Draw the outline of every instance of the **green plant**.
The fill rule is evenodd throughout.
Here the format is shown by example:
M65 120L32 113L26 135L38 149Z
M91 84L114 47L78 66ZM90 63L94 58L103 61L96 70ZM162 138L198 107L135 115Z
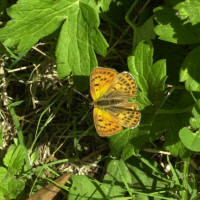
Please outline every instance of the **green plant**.
M82 163L86 175L73 175L68 198L75 199L199 199L197 182L200 178L190 168L190 163L194 162L198 166L200 143L199 137L200 119L200 106L199 101L200 95L199 54L200 2L196 0L166 0L162 7L159 2L151 1L128 1L101 0L97 1L81 0L28 0L20 0L6 11L12 20L8 20L4 9L9 6L3 1L1 13L7 23L0 31L0 41L5 42L0 45L1 61L5 72L1 74L2 100L10 115L4 112L3 119L15 127L19 142L12 151L13 159L16 151L23 151L17 170L11 172L9 178L1 188L2 198L9 199L16 198L22 191L27 183L25 178L21 181L22 177L28 174L36 181L31 181L30 194L35 185L40 188L40 181L47 169L49 177L59 174L53 168L59 164L66 164L62 171L69 170L69 166L73 166L73 162ZM88 89L90 70L99 65L114 68L121 72L128 69L135 79L139 89L135 100L141 112L142 118L139 126L133 130L126 129L108 140L99 138L93 129L91 113L86 117L82 125L77 124L86 112L88 103L83 100L72 90L74 85L80 92ZM2 162L2 180L14 165L7 162L10 149ZM20 190L16 192L15 187L10 189L9 182L16 175L16 185L20 185ZM43 144L44 153L48 158L41 159L37 150ZM105 166L93 176L88 176L94 171L97 160L99 166ZM90 157L101 154L102 158L91 162ZM82 167L76 165L74 171L81 174ZM36 160L43 164L33 169ZM5 129L1 123L1 132L5 135ZM56 59L57 70L53 67ZM112 151L108 153L108 144ZM9 103L12 96L14 103ZM1 136L1 144L3 144L3 136ZM91 136L95 136L95 143L93 140ZM10 117L14 122L10 123ZM24 164L24 170L21 169Z

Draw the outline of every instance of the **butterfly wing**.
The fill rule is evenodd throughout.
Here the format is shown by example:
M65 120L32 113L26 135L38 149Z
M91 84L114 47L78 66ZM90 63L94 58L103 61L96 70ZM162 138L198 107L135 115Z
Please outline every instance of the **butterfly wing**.
M95 126L97 132L101 137L108 136L115 134L123 130L122 126L108 113L105 111L99 108L94 108L93 113L94 122Z
M137 104L135 103L127 102L126 104L117 106L111 106L106 109L106 112L122 126L128 128L134 128L139 124L141 116L141 114L137 107Z
M113 80L117 75L117 72L115 70L106 68L97 67L93 69L90 76L90 89L91 95L93 99L93 100L97 100L100 97L104 95L104 94L107 90L111 84Z
M126 72L122 72L116 76L112 82L109 87L104 94L104 98L111 99L119 98L126 99L131 98L136 96L137 86L135 81L133 77L130 73Z

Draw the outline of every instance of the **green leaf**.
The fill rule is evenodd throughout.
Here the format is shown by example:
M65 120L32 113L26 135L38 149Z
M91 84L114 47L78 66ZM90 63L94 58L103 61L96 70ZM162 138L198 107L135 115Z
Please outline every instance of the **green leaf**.
M35 151L31 154L30 159L31 165L33 165L33 164L37 159L40 154L40 152L41 151L37 150Z
M165 127L167 126L166 123L167 119L168 121L169 115L165 114L159 114L157 115L156 115L153 121L150 131L148 138L148 141L151 142L155 141L158 138L165 132L167 128Z
M177 11L176 11L169 7L163 6L162 7L158 7L154 10L155 20L156 20L158 24L155 28L155 32L159 37L159 39L178 44L188 44L199 43L200 41L200 35L199 31L200 25L192 26L192 24L190 23L185 23L176 15L178 15Z
M134 52L134 56L132 56L128 57L128 64L130 73L133 74L134 77L138 86L143 93L147 94L148 92L149 85L148 84L148 77L150 69L153 63L153 49L149 47L150 46L143 42L141 42L137 47Z
M24 100L20 100L22 101L19 101L9 104L9 106L13 106L11 107L17 106L24 102Z
M74 200L78 198L81 198L81 200L86 200L90 199L99 198L105 199L108 191L108 188L103 186L101 183L95 180L88 176L82 175L72 175L71 177L73 181L73 184L71 188L70 189L68 197L69 200Z
M150 48L146 43L142 42L141 42L136 49L134 53L134 56L130 56L128 59L129 70L133 75L139 88L139 89L143 92L138 94L138 99L142 95L142 100L145 94L150 101L145 105L148 105L152 104L156 105L163 100L165 82L166 78L166 64L165 60L160 60L153 64L153 49ZM144 104L146 103L145 101Z
M59 38L58 44L56 50L56 55L59 61L57 66L58 68L58 73L61 79L62 78L68 75L72 70L74 75L89 75L92 68L98 66L95 54L93 48L98 53L104 56L106 55L106 48L109 46L101 34L98 29L99 23L99 19L97 14L91 7L84 3L80 2L79 7L70 14L67 21L63 24Z
M38 0L30 0L28 3L24 0L19 0L17 3L7 10L8 14L13 19L7 23L6 27L0 30L0 40L5 42L5 46L13 46L18 44L18 52L24 52L28 51L31 47L37 43L40 38L45 36L55 31L61 24L64 19L66 19L69 13L69 9L72 9L78 5L75 4L76 0L62 1L60 0L56 1L46 0L42 1Z
M137 95L137 103L141 112L141 121L139 127L139 131L138 138L135 140L137 141L139 137L141 139L140 148L141 148L147 138L147 134L149 134L156 113L164 98L164 89L166 77L166 64L165 60L159 60L153 64L153 50L145 42L141 42L137 47L134 52L134 56L130 56L128 59L129 70L133 75L139 88ZM130 141L134 142L134 138ZM143 137L140 136L143 135ZM138 144L133 144L136 145Z
M2 181L2 179L6 176L7 172L7 169L3 167L0 167L0 181Z
M39 39L52 33L61 26L61 30L56 50L58 73L60 78L68 76L72 71L74 75L83 75L88 76L92 68L97 67L97 62L94 50L99 54L105 56L108 45L98 28L99 24L99 8L96 2L91 2L87 0L81 1L72 0L66 1L60 0L56 1L48 0L31 0L27 3L25 0L20 0L8 10L9 15L12 18L3 29L0 30L0 41L4 41L4 45L11 46L18 44L17 52L20 53L27 52L31 47L37 43Z
M180 138L184 145L189 149L193 151L200 151L200 130L198 130L198 131L194 133L190 131L187 127L185 127L181 129L179 133Z
M180 3L174 7L178 12L178 18L179 16L181 20L187 19L186 20L186 22L191 23L194 25L199 23L200 21L200 2L198 0L194 0L192 1L185 1L181 3Z
M191 117L190 120L190 125L191 125L194 130L195 128L195 130L200 128L200 100L197 100L193 109L192 108L192 113L194 117Z
M24 163L25 153L25 148L21 145L19 145L19 146L15 148L9 149L8 153L5 155L4 160L4 164L9 168L15 169L16 173L20 171L21 168Z
M123 160L111 160L108 165L107 168L107 174L104 178L103 183L110 184L114 188L111 188L110 193L114 196L118 195L121 193L124 197L125 191L127 191L134 194L138 192L142 192L142 196L148 196L149 193L151 193L159 188L164 190L165 186L166 188L166 183L159 181L159 180L154 174L158 172L157 167L157 163L153 161L148 161L146 158L142 157L142 159L149 163L152 167L156 169L155 173L149 166L148 166L141 162L140 161L137 157L134 156L124 162ZM128 188L125 186L128 185L132 187Z
M4 187L0 186L0 199L2 200L8 200L8 198L6 199L5 194L9 193L8 192Z
M17 147L15 145L11 145L8 149L8 150L3 160L4 164L4 165L8 167L10 162L10 160L13 154Z
M148 44L152 46L152 44L151 40L156 38L154 37L156 36L154 30L153 17L150 18L142 25L138 27L139 26L135 26L134 31L134 37L133 48L142 41L144 40L147 41Z
M6 197L8 195L10 199L16 199L16 198L24 189L25 185L24 181L16 179L12 179L5 188L8 190L8 194L5 194Z
M200 123L199 125L200 119L200 99L197 101L196 101L195 105L192 111L192 115L193 113L194 117L190 118L190 124L194 130L198 129L196 130L198 131L193 131L188 129L188 127L185 127L180 130L179 135L181 140L185 146L189 149L193 151L200 151Z
M121 158L124 160L126 160L133 155L136 155L142 147L145 142L148 135L137 127L138 128L132 129L127 129L123 131L118 134L112 136L110 140L110 146L113 158L114 157Z
M188 150L184 148L184 147L181 143L179 136L179 132L182 127L184 127L184 125L185 121L189 122L188 121L190 114L186 113L184 113L180 114L168 115L167 124L166 122L167 131L165 137L165 149L169 151L170 151L171 154L176 157L180 156L182 159L188 154L187 152Z
M200 63L200 56L199 58L200 50L200 46L198 46L190 52L188 54L183 62L181 69L180 77L180 81L183 82L185 81L185 86L188 91L200 91L200 77L198 72Z
M120 158L118 157L120 157L124 147L126 146L129 141L130 135L130 129L127 129L120 132L121 133L112 136L110 140L110 146L112 154L112 156Z

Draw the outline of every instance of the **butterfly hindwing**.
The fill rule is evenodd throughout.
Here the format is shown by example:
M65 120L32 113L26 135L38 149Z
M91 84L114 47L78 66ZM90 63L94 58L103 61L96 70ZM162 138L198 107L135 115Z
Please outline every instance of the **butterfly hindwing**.
M128 128L134 128L139 124L141 116L141 114L137 107L137 104L135 103L127 102L126 104L117 106L112 106L108 107L106 111L110 114L110 116L114 119L122 126Z
M99 135L103 137L104 136L109 136L117 133L124 129L122 127L114 118L113 120L113 118L110 114L103 110L99 108L94 108L93 113L94 122L96 130Z

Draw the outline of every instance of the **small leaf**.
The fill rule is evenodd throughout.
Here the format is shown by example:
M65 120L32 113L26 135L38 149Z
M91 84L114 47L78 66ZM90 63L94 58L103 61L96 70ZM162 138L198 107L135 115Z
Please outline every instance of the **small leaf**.
M192 115L193 113L194 117L190 118L190 124L194 130L198 130L193 132L186 127L182 128L179 133L180 138L184 145L189 149L193 151L200 151L200 128L200 123L199 125L200 119L200 99L198 100L197 100L193 109L192 110Z
M200 55L200 46L198 46L190 52L188 54L183 62L182 67L181 65L180 81L183 82L185 81L185 86L188 91L200 91L200 77L198 73L196 72L199 70L200 60L199 53Z
M16 179L12 179L8 184L6 188L8 189L8 194L3 194L6 196L8 195L10 199L16 199L19 194L24 190L25 185L24 181Z
M200 99L198 100L197 100L193 109L192 108L192 113L194 117L190 118L190 125L194 128L192 129L196 129L195 130L200 128Z
M200 130L198 130L198 131L194 133L191 131L186 127L185 127L181 129L179 133L180 138L184 145L189 149L193 151L200 151Z
M8 105L13 107L16 106L17 106L23 103L24 101L25 100L20 100L22 101L18 101L10 104Z
M17 174L19 172L21 168L24 163L25 152L25 148L23 146L19 145L18 147L14 148L9 151L8 152L4 158L4 164L9 168L11 168L15 170Z
M41 151L37 150L35 151L31 154L30 161L32 165L37 159L40 154L40 152Z

